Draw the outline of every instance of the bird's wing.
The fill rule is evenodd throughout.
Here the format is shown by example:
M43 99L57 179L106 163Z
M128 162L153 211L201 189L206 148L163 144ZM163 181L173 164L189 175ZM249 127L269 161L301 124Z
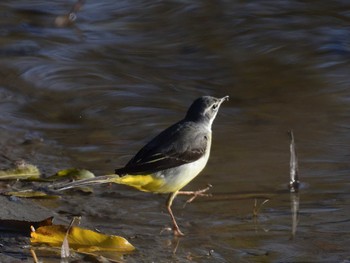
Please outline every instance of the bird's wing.
M121 175L128 174L147 174L179 166L188 163L196 161L204 155L208 145L208 132L197 129L196 124L186 122L179 122L162 132L140 150L127 164L124 168L118 169L117 168L116 173Z

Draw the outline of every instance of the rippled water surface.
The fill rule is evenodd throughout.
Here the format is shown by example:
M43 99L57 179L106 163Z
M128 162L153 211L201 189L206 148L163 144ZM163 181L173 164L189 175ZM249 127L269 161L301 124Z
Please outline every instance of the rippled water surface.
M223 104L213 126L213 141L211 157L205 170L186 189L200 189L210 182L213 186L211 199L200 198L183 208L186 199L179 197L174 204L175 215L187 236L174 240L169 233L160 233L170 222L164 206L166 197L139 192L122 186L97 187L91 196L76 192L66 193L61 200L35 201L69 221L72 214L82 214L84 226L127 237L137 248L136 252L124 257L126 262L349 262L350 214L349 189L350 157L350 1L120 1L85 1L73 25L57 28L54 19L69 12L75 1L2 0L0 4L0 159L2 168L9 167L11 160L23 159L36 165L47 175L68 167L86 168L98 175L114 172L115 168L123 166L140 147L160 131L183 117L192 100L203 95L230 96L230 101ZM289 193L289 138L287 132L293 128L295 134L302 185L299 195ZM23 260L32 261L27 249L15 253L19 240L2 241L0 261ZM300 201L297 222L293 220L292 205L296 200ZM261 207L257 218L253 217L254 202L260 204L266 199L270 200Z

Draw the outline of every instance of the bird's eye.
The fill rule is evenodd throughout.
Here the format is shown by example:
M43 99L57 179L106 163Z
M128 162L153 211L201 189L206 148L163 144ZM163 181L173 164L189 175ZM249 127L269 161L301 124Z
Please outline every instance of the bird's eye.
M218 104L213 104L212 107L213 110L216 110L218 106Z

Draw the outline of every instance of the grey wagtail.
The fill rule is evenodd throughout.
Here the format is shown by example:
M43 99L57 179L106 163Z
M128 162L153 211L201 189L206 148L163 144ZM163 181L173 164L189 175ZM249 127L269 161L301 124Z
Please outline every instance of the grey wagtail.
M141 191L157 193L170 193L165 204L172 220L174 234L178 236L184 236L179 228L176 221L171 208L174 198L179 194L193 195L195 197L203 194L208 188L197 191L179 191L185 186L203 170L207 163L210 153L212 137L212 124L218 112L220 105L230 97L217 98L209 96L204 96L195 100L187 111L185 118L166 129L148 143L122 168L115 170L115 175L107 175L78 181L67 184L58 190L63 190L79 186L113 182L114 183L127 185L136 188Z

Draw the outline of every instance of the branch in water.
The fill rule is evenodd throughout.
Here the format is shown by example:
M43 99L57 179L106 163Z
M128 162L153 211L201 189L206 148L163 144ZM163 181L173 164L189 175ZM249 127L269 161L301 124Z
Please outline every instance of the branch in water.
M289 133L291 138L290 149L290 177L289 188L291 192L297 192L299 188L299 178L298 161L296 153L296 149L295 144L293 131L290 131Z

